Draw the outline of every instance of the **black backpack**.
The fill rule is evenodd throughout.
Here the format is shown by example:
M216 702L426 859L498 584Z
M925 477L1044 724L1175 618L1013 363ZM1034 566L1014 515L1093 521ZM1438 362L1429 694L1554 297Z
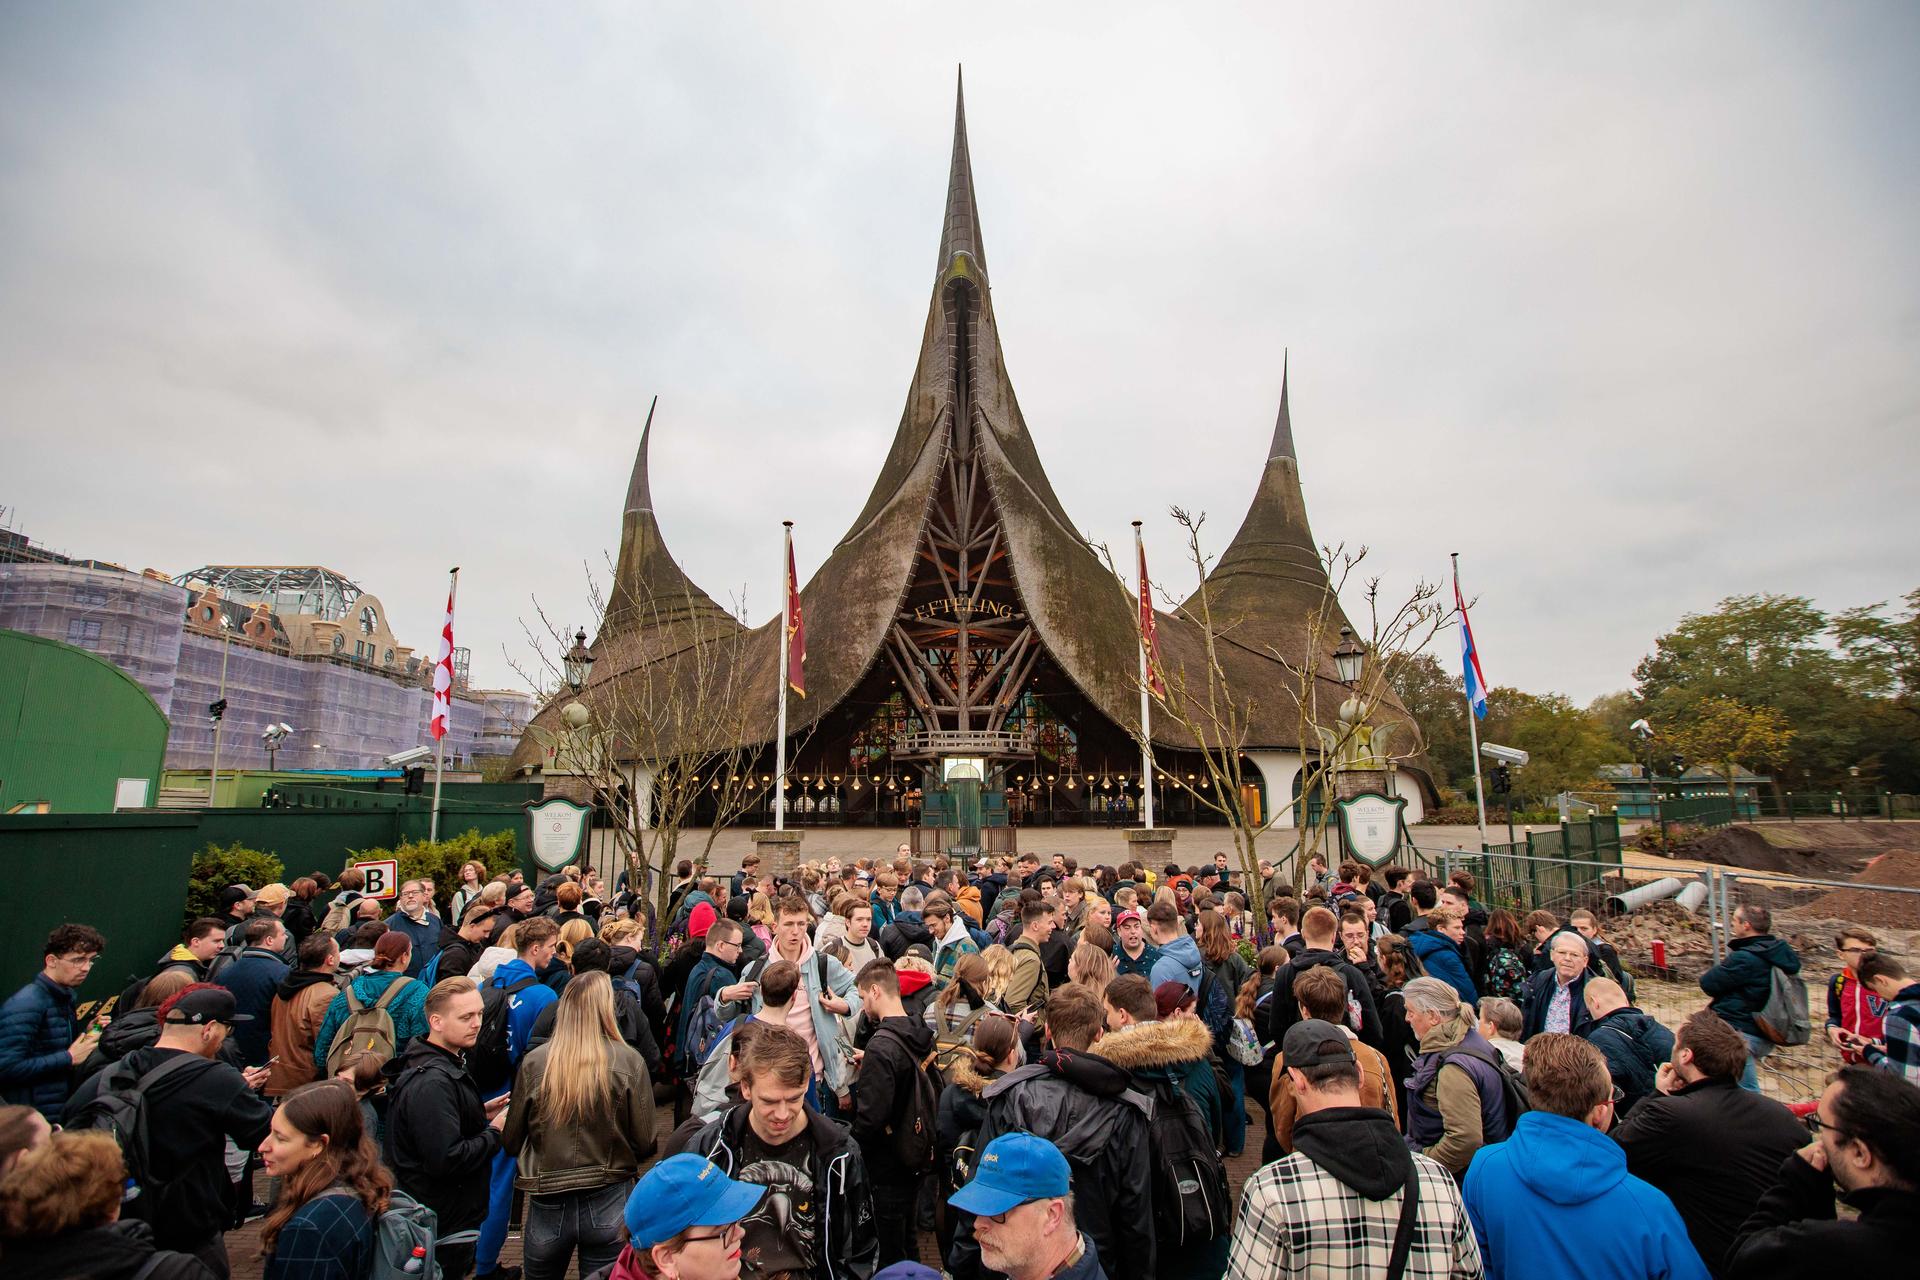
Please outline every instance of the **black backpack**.
M1176 1247L1216 1240L1230 1231L1231 1209L1226 1171L1195 1100L1172 1081L1163 1079L1154 1082L1152 1111L1149 1122L1149 1147L1151 1198L1157 1248Z
M182 1073L192 1065L208 1062L195 1054L180 1052L140 1075L126 1059L107 1069L95 1096L76 1114L67 1117L67 1128L109 1133L119 1145L125 1163L130 1195L122 1204L122 1216L155 1223L164 1217L169 1186L158 1181L152 1173L145 1093L162 1079Z
M1464 1046L1442 1053L1441 1066L1455 1056L1470 1057L1489 1064L1494 1068L1501 1082L1502 1095L1505 1106L1507 1130L1499 1135L1483 1134L1483 1141L1488 1144L1504 1141L1511 1135L1521 1116L1532 1109L1529 1089L1524 1080L1510 1068L1497 1052L1490 1056Z
M891 1032L916 1066L904 1088L905 1097L899 1121L888 1126L896 1155L909 1173L918 1176L933 1169L936 1153L936 1124L939 1098L938 1089L930 1070L939 1054L938 1044L925 1058L917 1058L903 1035L893 1028L882 1026L874 1033Z
M513 1074L510 1040L511 997L539 982L536 977L526 977L504 988L490 984L483 989L483 1016L478 1038L467 1054L468 1065L483 1095L488 1097L511 1082Z

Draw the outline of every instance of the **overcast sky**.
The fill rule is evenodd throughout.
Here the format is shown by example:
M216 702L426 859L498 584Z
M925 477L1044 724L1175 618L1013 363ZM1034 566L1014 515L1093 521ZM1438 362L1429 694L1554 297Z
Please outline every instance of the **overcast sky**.
M1169 504L1203 510L1215 552L1237 528L1263 461L1290 347L1293 418L1316 536L1366 545L1391 594L1461 556L1488 679L1585 699L1624 686L1655 635L1734 592L1800 592L1836 609L1920 587L1920 5L1888 4L1227 6L64 3L0 6L0 498L12 526L66 551L177 573L205 563L327 563L385 600L401 638L431 652L449 564L463 565L459 634L482 681L504 684L535 594L564 623L587 618L582 572L616 547L623 490L649 398L658 393L653 492L670 547L697 583L762 620L777 608L779 519L793 518L802 576L818 566L863 504L900 414L930 299L950 146L954 64L965 63L971 143L996 312L1022 409L1065 508L1091 536L1117 543L1144 517L1155 576L1185 588Z

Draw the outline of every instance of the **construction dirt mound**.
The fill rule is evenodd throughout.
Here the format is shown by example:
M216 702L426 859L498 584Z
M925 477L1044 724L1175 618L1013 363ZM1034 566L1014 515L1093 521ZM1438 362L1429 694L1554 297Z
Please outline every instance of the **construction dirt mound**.
M1814 899L1803 907L1806 912L1867 925L1920 930L1920 893L1877 892L1870 888L1860 887L1834 890ZM1854 880L1855 884L1920 888L1920 852L1898 850L1875 858Z
M1678 857L1737 868L1820 879L1851 880L1878 856L1895 850L1913 852L1920 848L1920 827L1910 824L1811 823L1739 825L1718 829L1675 850Z

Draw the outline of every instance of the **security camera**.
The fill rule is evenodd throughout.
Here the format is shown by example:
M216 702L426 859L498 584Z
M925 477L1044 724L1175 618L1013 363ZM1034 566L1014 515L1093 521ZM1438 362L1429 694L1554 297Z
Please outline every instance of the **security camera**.
M1504 764L1516 766L1525 766L1530 760L1529 753L1523 750L1489 742L1479 744L1481 754Z
M1636 732L1643 738L1649 738L1653 736L1653 728L1647 719L1641 718L1633 722L1629 727L1630 731Z
M409 749L383 757L383 762L387 767L402 768L431 758L433 751L423 746Z

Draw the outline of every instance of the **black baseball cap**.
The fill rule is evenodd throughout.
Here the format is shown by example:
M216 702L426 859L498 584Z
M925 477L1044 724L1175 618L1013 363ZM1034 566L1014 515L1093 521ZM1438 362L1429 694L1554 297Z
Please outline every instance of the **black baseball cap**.
M253 1019L252 1015L236 1013L236 1005L233 993L220 986L190 991L177 998L167 1013L165 1021L170 1024L203 1025L214 1023L232 1024Z
M1316 1019L1308 1019L1295 1023L1285 1034L1281 1045L1285 1067L1302 1070L1315 1066L1346 1062L1353 1063L1356 1058L1346 1033L1332 1023Z

